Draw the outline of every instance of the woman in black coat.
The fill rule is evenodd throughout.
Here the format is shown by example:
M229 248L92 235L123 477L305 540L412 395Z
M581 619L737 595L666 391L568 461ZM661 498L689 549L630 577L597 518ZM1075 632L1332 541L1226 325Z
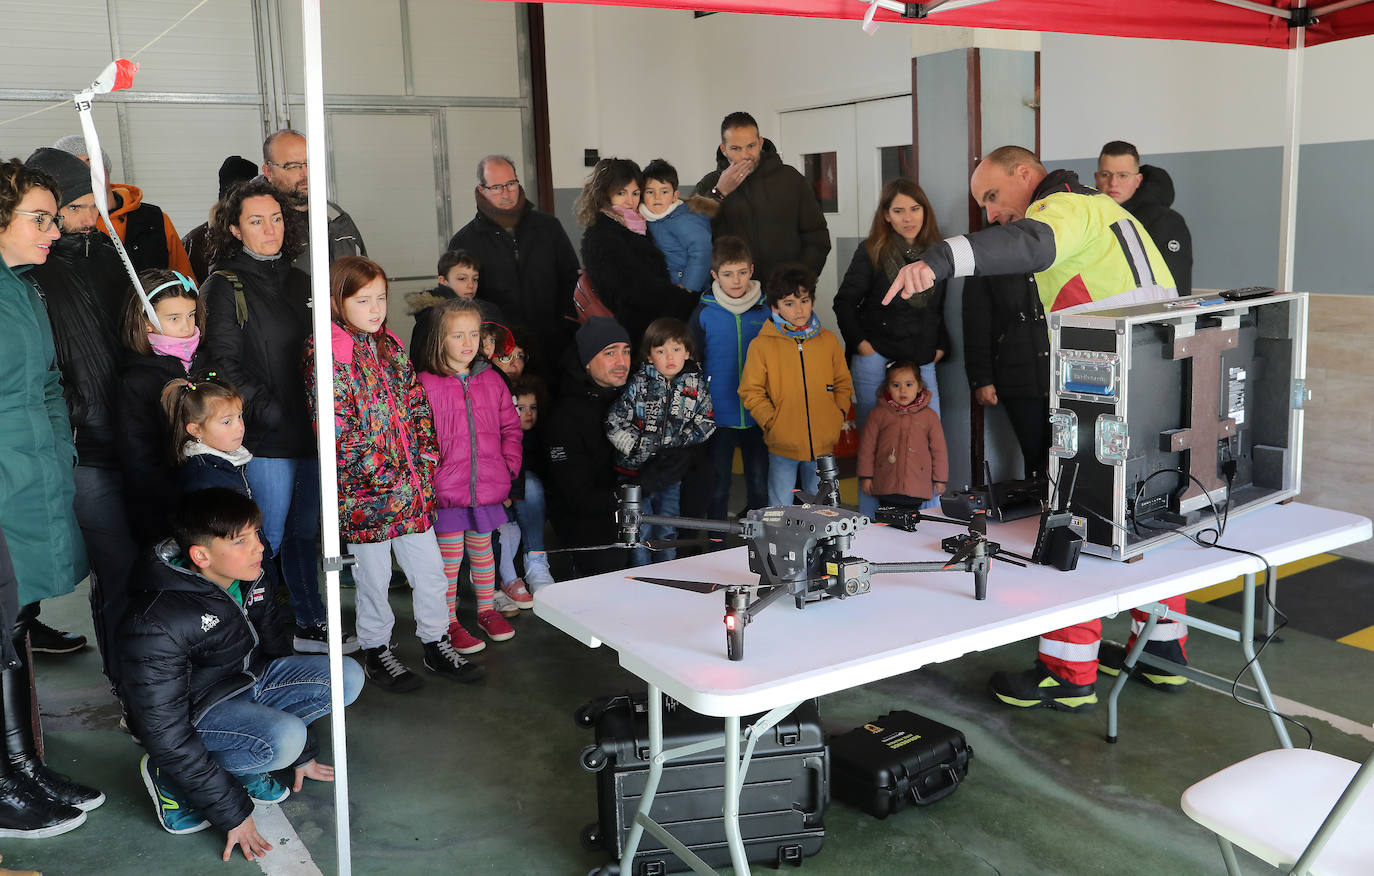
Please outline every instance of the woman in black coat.
M656 318L670 316L686 320L695 306L697 295L670 283L664 257L647 233L647 222L638 211L644 180L641 170L632 160L605 157L596 164L576 204L578 222L586 227L581 246L582 263L598 296L628 332L632 349L637 349L646 328Z
M948 353L949 343L943 315L946 292L946 281L940 281L926 294L882 304L886 292L902 266L919 260L926 247L942 239L929 199L919 185L908 178L897 178L884 185L866 242L857 249L835 296L834 309L849 354L856 396L855 417L861 429L883 383L888 361L909 360L921 366L921 378L931 393L929 407L938 414L940 409L935 365ZM872 515L878 506L874 498L860 495L860 511Z
M324 633L325 609L319 594L314 557L319 525L319 470L313 425L307 404L304 377L304 344L311 331L309 277L291 265L297 247L289 235L278 193L261 178L232 189L215 211L214 244L218 258L200 291L206 314L205 350L211 367L238 390L244 400L245 446L254 455L247 467L248 480L263 516L263 529L278 558L289 591L297 625L296 650L324 653L327 649Z

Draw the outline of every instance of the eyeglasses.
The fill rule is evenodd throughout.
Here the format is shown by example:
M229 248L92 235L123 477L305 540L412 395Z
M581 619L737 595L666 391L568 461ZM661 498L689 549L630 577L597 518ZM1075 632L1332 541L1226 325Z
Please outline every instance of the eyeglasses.
M295 172L308 168L308 161L295 161L283 163L278 163L274 161L268 160L267 164L289 172Z
M482 185L481 188L485 191L494 194L504 191L509 192L514 192L521 186L518 178L502 184L488 185Z
M60 227L60 216L45 212L35 212L18 210L14 210L13 214L30 216L40 232L46 232L56 226Z
M1118 172L1098 171L1094 173L1094 177L1099 180L1108 181L1114 180L1118 182L1125 182L1138 174L1138 172Z

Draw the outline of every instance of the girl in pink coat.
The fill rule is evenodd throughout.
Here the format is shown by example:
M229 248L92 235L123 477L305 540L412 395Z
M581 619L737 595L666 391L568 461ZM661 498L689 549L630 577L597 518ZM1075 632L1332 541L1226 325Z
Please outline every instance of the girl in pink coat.
M436 531L448 578L447 596L450 613L450 637L456 650L473 643L459 641L465 636L472 638L456 620L456 595L459 572L465 552L469 560L477 603L479 627L495 642L512 639L515 632L493 605L496 578L491 533L508 519L503 504L521 467L522 431L507 383L489 361L481 355L481 312L475 301L459 298L442 303L434 316L438 331L432 333L424 349L415 351L421 379L431 404L438 441L439 463L433 477L437 503Z
M861 491L878 499L880 504L917 508L945 491L948 474L947 448L939 418L929 407L931 393L921 379L919 367L908 361L894 361L887 366L883 385L879 388L877 401L862 429L857 460L857 472Z

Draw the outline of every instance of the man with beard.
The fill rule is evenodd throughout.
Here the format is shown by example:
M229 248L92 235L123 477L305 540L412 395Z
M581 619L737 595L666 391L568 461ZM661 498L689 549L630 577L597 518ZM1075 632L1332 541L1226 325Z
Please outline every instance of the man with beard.
M74 509L92 567L90 598L99 647L109 681L116 686L115 632L127 606L128 579L136 558L136 547L125 512L116 396L118 345L102 297L119 288L122 297L130 294L130 282L108 237L97 229L89 166L72 153L47 147L36 150L25 163L50 175L60 188L58 213L62 234L45 263L33 267L29 276L46 307L53 332L64 397L74 435L76 452ZM86 643L83 636L53 630L35 620L31 626L33 650L60 654L80 649Z
M527 327L539 341L541 359L557 368L572 333L572 292L578 277L578 257L561 223L553 216L535 209L527 199L512 159L503 155L489 155L478 161L475 197L477 212L474 218L454 234L447 247L449 251L462 250L476 257L481 266L477 298L494 303L513 325Z
M128 184L112 182L112 161L102 148L101 158L106 175L108 212L114 228L136 270L152 268L169 268L191 276L192 269L179 235L169 216L157 206L144 200L142 189ZM83 135L68 135L54 142L54 148L71 153L89 165L91 157ZM100 231L111 233L97 212L94 221ZM88 212L95 212L94 199L92 195Z
M606 434L606 415L628 380L631 354L628 332L612 318L593 316L576 331L575 343L560 360L561 392L544 429L549 462L546 492L551 523L564 547L585 547L617 541L614 513L617 507L614 450ZM625 550L610 549L571 553L578 575L592 575L627 567Z
M263 145L263 175L282 198L283 205L293 209L287 220L293 219L305 223L308 206L308 176L307 141L303 135L291 129L282 129L268 136ZM327 201L327 232L330 264L347 255L367 256L367 252L361 235L351 216L333 201ZM293 266L307 273L311 271L308 235L302 227L297 239L306 242L306 246L296 257Z
M747 112L732 112L721 121L721 144L716 153L716 170L701 178L694 193L719 204L712 218L713 239L729 235L741 237L748 243L754 262L754 276L765 282L776 265L799 261L820 276L832 244L825 218L810 183L799 171L782 161L773 142L762 137L755 119Z

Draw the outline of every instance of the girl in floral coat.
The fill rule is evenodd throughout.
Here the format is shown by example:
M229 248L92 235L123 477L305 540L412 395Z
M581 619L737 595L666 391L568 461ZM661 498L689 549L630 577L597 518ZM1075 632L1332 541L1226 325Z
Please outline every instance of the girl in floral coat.
M367 677L385 689L399 692L416 689L422 682L395 654L391 636L395 618L388 602L392 552L411 583L417 635L423 646L423 665L432 672L461 681L478 680L485 672L453 649L448 635L447 578L433 527L434 493L431 479L438 454L430 405L400 341L385 326L387 286L382 267L367 259L350 255L333 263L330 272L335 428L341 525L350 553L358 559L355 567L357 631ZM307 361L313 361L314 338L307 344ZM313 379L313 368L307 368L307 380Z

